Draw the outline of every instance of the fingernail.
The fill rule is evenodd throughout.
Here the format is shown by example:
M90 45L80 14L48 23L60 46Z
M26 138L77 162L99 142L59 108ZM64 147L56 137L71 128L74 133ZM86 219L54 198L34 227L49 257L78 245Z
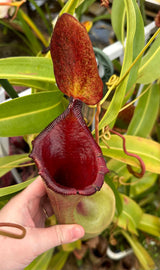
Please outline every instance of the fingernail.
M79 226L75 226L72 230L72 240L74 241L79 239L83 237L85 232L84 231L83 227Z

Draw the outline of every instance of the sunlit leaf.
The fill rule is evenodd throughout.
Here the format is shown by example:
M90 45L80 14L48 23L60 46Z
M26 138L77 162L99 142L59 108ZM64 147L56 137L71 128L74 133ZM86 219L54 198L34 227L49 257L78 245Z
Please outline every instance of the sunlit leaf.
M112 172L111 173L113 172L113 177L115 173L115 176L122 177L123 177L125 182L131 177L131 175L128 170L125 163L119 161L114 159L112 159L108 161L107 164L108 169Z
M153 270L155 269L155 265L150 255L149 254L140 243L136 237L132 235L131 237L127 232L123 231L122 232L122 233L129 243L133 249L134 252L139 261L142 266L144 270Z
M160 218L156 216L151 215L144 213L142 216L139 224L138 227L140 230L150 234L154 236L160 237Z
M112 6L111 19L112 25L114 32L115 33L118 40L123 44L124 40L124 30L125 14L125 5L123 0L119 1L120 0L114 0Z
M146 84L151 83L157 79L160 78L160 33L158 36L151 46L147 53L142 59L141 65L138 74L138 78L137 83Z
M92 5L96 0L86 0L88 1L84 0L83 1L79 1L80 5L78 6L77 7L75 11L78 19L80 19L81 15L82 15L87 11L88 7Z
M116 187L111 179L108 175L105 175L105 181L110 187L114 193L116 201L116 205L117 215L119 216L121 214L123 207L122 203L122 199Z
M136 154L141 157L145 164L146 170L155 173L159 174L160 172L160 144L152 140L134 136L126 135L125 134L126 143L126 147L128 152ZM116 135L112 135L111 138L107 143L109 147L109 149L103 142L99 142L103 153L106 157L110 157L125 163L128 164L132 165L138 168L139 164L136 158L131 157L126 155L123 150L122 145L122 139Z
M48 269L46 270L61 270L66 262L68 257L70 253L70 252L65 251L61 250L53 256L50 263Z
M136 57L140 52L144 46L144 27L142 17L139 10L138 6L135 0L132 1L126 0L124 1L126 10L127 18L127 31L126 44L124 56L124 59L120 76L120 79L122 79L124 75L127 71L133 62ZM106 126L108 125L113 126L115 120L122 106L126 91L127 93L131 87L135 82L140 62L141 59L139 59L131 70L129 74L123 79L116 89L115 93L109 106L107 110L99 124L99 129L101 129Z
M27 162L32 160L28 157L28 154L18 154L20 155L15 155L0 157L0 177L1 177L12 169L15 168L17 165Z
M31 264L27 266L24 270L47 270L53 253L53 249L51 249L47 251L36 258Z
M116 221L118 226L132 233L137 235L138 234L137 230L138 226L139 223L143 212L142 210L137 203L130 198L125 195L121 195L123 204L123 208L122 212L118 217Z
M139 99L139 100L135 110L134 115L128 128L127 134L132 135L143 137L147 137L150 133L152 129L158 114L159 107L160 101L160 89L159 85L155 84ZM144 87L143 91L145 91L146 87Z
M19 79L11 79L9 80L12 85L21 86L26 86L28 88L34 88L41 91L54 91L58 90L59 92L59 90L54 81L52 82L43 81L37 80Z
M61 10L59 14L60 15L62 15L64 13L68 13L72 15L74 14L76 8L79 4L81 1L79 0L68 0L67 2Z
M30 43L31 48L32 46L32 51L33 51L35 55L40 51L42 50L42 48L41 44L34 33L33 32L26 21L25 20L23 14L23 12L25 16L25 14L20 8L17 14L17 18L19 19L22 30L25 34L25 35Z
M51 59L43 57L13 57L11 58L6 58L0 59L0 78L4 79L12 80L12 85L14 82L14 80L20 84L22 79L24 81L34 80L39 81L45 83L55 83L55 80L53 72L53 67Z
M152 173L148 172L147 171L141 180L137 182L137 181L137 178L133 176L131 179L131 183L138 182L136 184L131 186L130 189L130 196L133 197L137 196L141 194L151 188L155 183L157 179L157 174Z
M60 114L62 113L64 109L61 100L62 96L60 91L44 92L17 98L4 103L0 104L0 125L1 127L0 132L0 136L16 136L35 133L39 133L43 129Z
M36 178L32 178L32 179L26 181L22 183L9 186L8 187L0 188L0 209L14 196L19 192L25 188L32 183L35 179Z
M69 252L74 251L76 249L81 249L81 240L78 240L71 243L65 244L62 245L63 250Z
M8 187L0 188L0 197L3 197L9 195L14 194L22 190L32 183L33 182L35 178L31 179L19 184L12 185Z

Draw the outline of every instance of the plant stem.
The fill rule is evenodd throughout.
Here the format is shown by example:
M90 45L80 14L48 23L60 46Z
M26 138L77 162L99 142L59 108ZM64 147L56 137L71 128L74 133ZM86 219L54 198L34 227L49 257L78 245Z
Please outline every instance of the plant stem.
M7 79L0 79L0 83L5 90L12 99L19 97L18 96L17 92L16 92L12 86Z

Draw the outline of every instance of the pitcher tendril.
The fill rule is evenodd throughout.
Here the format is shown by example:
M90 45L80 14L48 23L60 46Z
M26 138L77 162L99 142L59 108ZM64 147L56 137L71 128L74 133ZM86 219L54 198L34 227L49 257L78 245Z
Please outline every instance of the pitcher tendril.
M100 136L101 139L108 149L110 148L108 144L107 145L107 141L109 141L111 135L109 134L112 133L120 137L121 139L122 137L123 143L123 150L126 155L136 158L139 162L141 168L141 172L137 172L133 170L131 166L128 163L127 167L130 173L134 175L135 177L139 178L143 177L143 176L145 172L145 165L142 159L136 154L131 153L127 151L126 146L126 140L124 136L116 131L109 128L109 126L106 127L102 129L102 134Z
M0 222L0 227L6 227L15 228L21 231L21 234L11 232L4 230L0 230L0 235L5 236L16 239L21 239L25 237L26 233L26 229L22 226L21 225L7 222Z
M22 4L23 4L27 1L25 0L20 0L22 1L8 2L1 2L0 5L8 6L15 7L16 7L16 10L14 16L12 18L13 21L16 17L18 12L18 11Z
M132 167L128 164L127 165L128 171L136 177L139 178L143 177L143 176L145 172L145 165L142 159L136 154L131 153L127 151L126 146L126 141L125 137L121 134L111 129L110 128L110 132L113 133L118 136L122 138L123 144L123 149L125 154L132 157L136 158L139 162L141 168L141 172L138 172L134 171Z

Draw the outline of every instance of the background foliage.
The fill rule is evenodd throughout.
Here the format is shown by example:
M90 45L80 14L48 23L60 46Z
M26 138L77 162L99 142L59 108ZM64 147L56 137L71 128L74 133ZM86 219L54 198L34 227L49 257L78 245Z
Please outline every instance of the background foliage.
M111 16L111 23L117 39L121 41L124 46L124 57L119 76L109 81L108 90L101 103L103 115L100 119L99 124L100 146L107 161L107 166L111 172L105 179L115 193L117 210L114 221L109 230L103 234L111 242L111 236L115 237L118 247L118 240L121 236L126 239L140 262L142 269L148 270L155 269L154 261L145 248L143 242L146 234L160 241L160 210L155 207L157 201L159 205L158 194L160 167L160 126L159 122L160 84L160 28L145 46L144 25L142 16L136 0L113 0ZM39 30L25 13L20 9L16 18L16 22L20 23L25 35L14 30L26 44L31 56L23 57L15 57L0 59L0 79L7 80L12 85L31 87L32 91L31 95L15 98L7 102L0 104L0 137L24 136L29 146L32 138L42 130L66 108L67 102L56 86L50 53L42 54L42 43L46 48L49 44L49 40L45 39ZM82 243L74 243L69 246L61 247L55 255L53 250L48 251L37 258L26 270L41 269L62 269L70 253L76 249L80 249ZM139 162L134 158L125 154L120 137L105 132L107 125L111 128L118 128L125 138L128 152L139 155L145 163L146 171L142 179L138 180L127 170L127 165L133 166L135 170L140 170ZM28 153L16 155L0 157L0 178L12 169L17 167L26 162L31 162ZM68 0L66 4L61 1L62 8L60 14L67 12L75 15L80 19L82 15L94 1L90 0ZM30 184L35 179L30 179L22 183L0 189L0 208L13 196ZM132 117L125 126L123 121L118 125L120 114L124 116L136 100L136 106ZM49 35L51 33L51 25L47 21L41 9L32 1L47 26ZM8 22L1 20L2 24L11 28ZM112 99L108 101L109 93L112 93ZM93 136L96 132L92 130Z

